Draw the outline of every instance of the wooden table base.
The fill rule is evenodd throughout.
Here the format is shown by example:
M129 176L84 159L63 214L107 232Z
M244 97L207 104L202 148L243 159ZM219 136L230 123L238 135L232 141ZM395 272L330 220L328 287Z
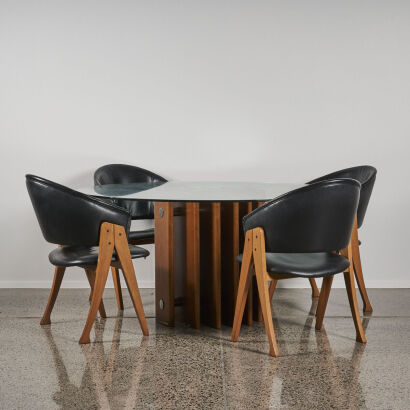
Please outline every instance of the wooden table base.
M201 322L220 329L222 324L232 325L239 278L239 265L235 258L243 249L243 240L242 217L257 207L260 203L202 202L177 203L169 202L155 202L155 255L156 317L158 322L170 326L175 325L175 299L184 299L185 320L195 328L199 328ZM252 320L261 320L260 305L256 292L250 292L244 318L245 323L252 324Z

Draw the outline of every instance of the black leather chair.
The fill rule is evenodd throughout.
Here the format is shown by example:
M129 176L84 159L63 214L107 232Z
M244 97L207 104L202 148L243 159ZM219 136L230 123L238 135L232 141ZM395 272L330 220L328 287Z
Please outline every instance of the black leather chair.
M166 179L152 172L139 167L123 164L111 164L100 167L94 172L94 182L95 186L101 186L109 184L142 183L163 182L167 182ZM115 204L128 210L133 220L145 220L154 218L154 205L152 201L139 201L123 199L115 199ZM129 243L136 245L150 244L154 243L154 228L130 232L128 237ZM123 310L123 304L120 277L118 269L112 267L112 273L117 299L118 309Z
M323 284L319 299L316 318L316 330L321 328L334 274L343 272L357 336L355 340L365 343L366 341L358 309L353 277L351 235L360 195L360 183L352 179L339 179L314 183L293 191L266 203L243 218L245 241L243 255L239 255L238 259L242 264L231 341L237 341L241 325L249 287L254 271L255 274L265 327L267 332L272 356L280 356L274 332L270 302L268 284L274 280L298 277L311 278L323 277Z
M308 183L313 183L326 180L338 178L350 178L359 181L361 184L360 198L357 213L357 219L354 224L352 241L353 265L356 279L363 302L363 308L364 312L372 312L373 310L367 292L364 280L361 261L359 245L361 244L358 237L358 230L362 225L376 179L377 169L371 166L358 166L334 172L311 181Z
M87 320L79 343L90 343L90 332L98 310L104 318L105 313L102 297L110 266L122 269L144 335L148 335L148 329L132 261L135 258L147 257L150 253L145 249L129 244L127 239L131 220L130 214L125 209L105 203L58 184L33 175L26 175L26 184L41 230L46 241L55 244L60 244L58 248L53 250L49 255L49 260L55 267L54 279L47 306L40 324L50 324L50 317L65 271L67 267L76 266L84 268L91 286L90 307Z

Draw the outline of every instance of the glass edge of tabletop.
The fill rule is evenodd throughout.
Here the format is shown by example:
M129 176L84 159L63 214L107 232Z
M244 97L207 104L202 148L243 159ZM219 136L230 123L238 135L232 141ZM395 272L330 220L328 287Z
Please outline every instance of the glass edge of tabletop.
M95 198L107 198L121 200L127 200L161 202L265 202L281 196L293 190L305 186L305 183L277 183L255 182L227 181L178 181L174 180L165 182L151 182L118 184L96 185L92 187L83 188L78 188L77 191Z

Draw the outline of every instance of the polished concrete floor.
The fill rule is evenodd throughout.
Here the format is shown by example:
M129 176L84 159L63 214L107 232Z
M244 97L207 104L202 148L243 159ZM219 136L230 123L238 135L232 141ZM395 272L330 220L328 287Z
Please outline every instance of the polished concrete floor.
M309 290L277 289L273 304L275 325L281 357L277 359L270 357L263 324L258 322L251 327L243 326L238 344L230 343L230 327L217 330L205 326L196 331L179 323L174 329L155 324L153 290L143 290L143 300L150 331L150 337L143 338L129 298L124 299L126 307L122 316L118 316L113 289L106 290L104 299L108 316L104 321L97 318L91 344L80 346L78 342L88 309L88 290L62 289L52 316L52 325L41 327L39 321L48 296L48 290L0 289L0 409L122 409L212 409L251 409L255 408L312 409L338 408L343 409L410 409L410 289L369 290L375 313L363 317L368 343L364 345L355 342L355 332L344 289L332 290L322 332L314 331L314 307Z

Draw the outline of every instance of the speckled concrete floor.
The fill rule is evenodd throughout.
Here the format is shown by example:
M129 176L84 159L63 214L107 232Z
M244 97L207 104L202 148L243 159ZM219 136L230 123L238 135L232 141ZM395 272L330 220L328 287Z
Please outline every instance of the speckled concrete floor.
M410 289L369 290L375 313L363 318L368 342L366 346L357 343L345 291L341 289L332 290L322 332L314 331L314 309L309 290L278 289L273 303L275 325L281 358L270 358L263 324L258 323L251 327L243 326L238 344L230 343L230 327L217 330L205 327L195 331L179 323L174 329L155 324L153 290L143 290L143 300L151 335L143 338L129 298L125 298L126 310L118 317L113 290L107 290L104 297L108 318L104 320L97 319L91 345L78 345L88 306L88 290L61 290L52 317L53 325L40 327L39 320L46 303L48 290L0 289L0 409L98 409L186 409L250 409L254 408L315 409L339 408L410 409Z

